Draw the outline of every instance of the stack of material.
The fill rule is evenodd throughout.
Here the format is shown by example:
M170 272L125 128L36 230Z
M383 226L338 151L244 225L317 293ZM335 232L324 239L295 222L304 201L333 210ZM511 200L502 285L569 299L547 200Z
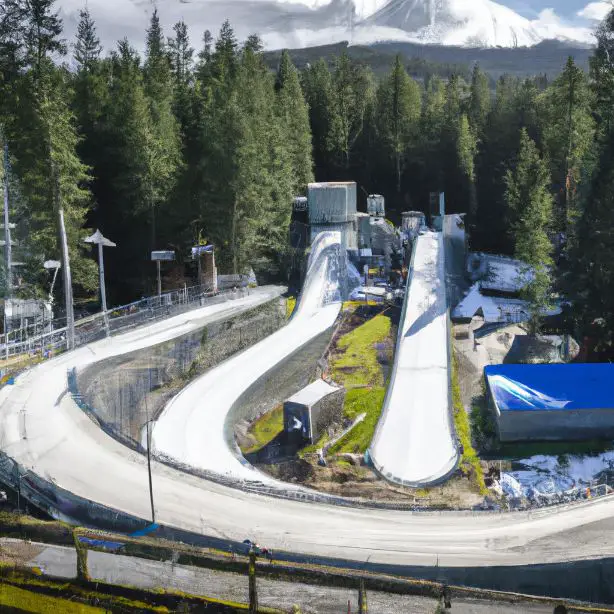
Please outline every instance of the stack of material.
M356 182L330 182L328 183L312 183L308 185L308 204L311 242L320 232L331 231L341 232L342 244L345 249L357 250L356 191Z

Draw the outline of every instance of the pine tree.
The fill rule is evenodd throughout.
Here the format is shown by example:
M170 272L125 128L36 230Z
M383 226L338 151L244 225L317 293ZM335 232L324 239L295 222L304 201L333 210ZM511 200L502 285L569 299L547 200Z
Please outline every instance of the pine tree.
M573 224L578 212L578 191L582 176L582 169L585 158L594 141L595 133L595 126L591 111L592 100L586 75L578 68L570 56L567 62L565 69L540 99L544 141L550 158L553 180L558 193L557 203L556 230L569 236L573 231Z
M417 138L418 122L421 115L421 92L416 82L408 76L402 63L401 57L397 55L393 69L378 88L377 97L376 123L379 135L394 162L397 195L401 193L402 176L411 143Z
M174 99L173 82L170 64L157 11L153 11L150 27L147 32L146 51L146 59L144 67L144 81L145 93L148 99L151 119L151 148L147 149L148 156L149 180L150 249L155 250L158 239L158 217L165 212L159 210L167 201L176 184L181 165L180 126L173 112Z
M601 138L607 139L614 128L614 7L597 29L597 46L593 55L590 60L590 69L595 98L595 109L599 122Z
M102 50L101 44L96 32L95 24L87 8L79 12L80 20L78 25L76 42L74 46L74 56L75 62L79 71L83 70L91 72L98 61Z
M237 52L238 46L237 39L228 19L223 24L218 37L215 43L215 50L212 56L212 76L220 83L224 83L229 86L233 83L238 71L238 56Z
M313 180L312 140L308 109L299 80L298 72L292 63L289 54L285 49L282 53L278 70L275 88L277 93L277 112L283 135L290 153L294 180L292 189L295 194L305 193L307 184Z
M194 49L190 45L187 24L183 21L179 21L174 26L175 37L168 40L168 46L171 68L174 75L176 84L189 85L192 78L192 69Z
M352 63L347 53L343 52L337 61L333 78L332 90L333 94L333 112L331 116L331 129L329 135L329 148L339 158L341 166L345 169L349 169L353 150L364 129L366 112L374 95L374 90L371 73L365 69Z
M578 244L573 253L574 257L573 283L569 284L570 296L573 300L574 309L581 333L594 344L598 359L610 361L614 355L614 277L614 140L610 139L603 147L595 173L578 224Z
M506 173L506 199L513 221L512 227L515 243L515 255L526 267L521 274L530 276L530 282L522 289L522 296L529 302L531 331L535 334L539 328L539 323L543 310L551 306L552 245L548 235L552 222L552 197L549 190L550 178L547 162L542 159L535 143L529 136L526 130L522 129L520 139L520 147L515 168Z
M91 195L87 187L89 180L88 169L76 155L79 140L75 126L75 118L69 106L71 91L70 75L66 70L55 65L50 55L65 52L64 42L61 38L62 23L49 0L35 0L22 5L20 28L24 49L22 72L15 78L11 113L7 119L6 131L11 143L15 171L19 181L29 221L31 251L41 258L58 258L60 254L58 226L60 208L64 210L74 282L78 293L92 291L96 286L96 267L94 262L84 256L81 240L85 235L83 228L91 202Z
M473 227L477 214L477 203L475 163L478 147L478 142L475 134L466 115L462 115L458 127L457 141L456 148L459 167L467 182L469 198L469 215L470 223Z
M477 63L473 70L467 109L467 113L471 127L475 130L477 136L480 137L483 133L490 109L492 100L488 78L484 72L480 69Z
M313 144L313 153L317 177L327 178L330 171L330 135L332 128L332 119L334 112L334 98L331 73L325 61L321 59L305 69L302 75L306 101L308 105Z
M53 54L65 55L66 51L65 41L60 38L63 29L61 20L57 12L53 12L53 7L55 0L27 0L24 10L25 20L25 28L24 37L27 53L27 61L37 75L41 70L43 63Z

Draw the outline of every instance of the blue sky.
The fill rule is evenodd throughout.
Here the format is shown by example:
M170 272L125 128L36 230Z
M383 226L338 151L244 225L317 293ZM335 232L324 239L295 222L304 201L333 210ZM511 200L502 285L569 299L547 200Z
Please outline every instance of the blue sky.
M513 9L524 16L530 18L536 17L539 12L546 8L553 8L561 17L571 17L588 4L589 0L497 0L501 3Z

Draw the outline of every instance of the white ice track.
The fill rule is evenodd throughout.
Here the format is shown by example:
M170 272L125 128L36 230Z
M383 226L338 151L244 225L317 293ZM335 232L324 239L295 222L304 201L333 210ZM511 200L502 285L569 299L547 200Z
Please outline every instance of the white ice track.
M418 237L415 249L413 270L402 321L400 326L395 364L381 419L370 450L371 457L378 471L390 481L411 486L432 484L446 476L456 465L458 457L451 430L448 384L448 340L443 237L442 233L427 233Z
M268 371L289 357L308 342L332 327L340 310L341 302L325 304L327 296L336 294L336 280L330 270L330 261L326 251L339 249L340 234L331 232L319 234L313 245L305 286L292 319L285 327L238 355L209 371L192 382L167 405L154 427L152 435L152 447L154 452L201 470L207 470L238 479L274 482L269 476L257 470L228 448L224 433L225 422L229 411L240 397Z
M390 510L356 509L278 499L244 492L192 476L154 461L152 467L154 496L158 523L239 542L248 537L271 547L308 555L331 556L361 562L429 566L483 566L540 563L610 556L614 545L613 532L595 524L580 534L581 527L598 521L608 522L614 514L614 497L595 500L554 513L550 510L507 514L420 514ZM141 518L150 518L150 507L146 458L128 449L99 429L77 406L66 389L66 370L155 344L203 325L206 321L225 316L240 307L239 301L205 308L67 353L18 376L15 386L7 386L0 391L0 446L8 455L31 470L79 496ZM575 537L570 548L570 536Z

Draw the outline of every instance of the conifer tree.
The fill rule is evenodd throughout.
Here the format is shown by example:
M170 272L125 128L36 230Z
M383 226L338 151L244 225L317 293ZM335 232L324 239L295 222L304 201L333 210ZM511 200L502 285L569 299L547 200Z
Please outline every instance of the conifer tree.
M277 75L275 88L277 93L277 109L280 125L290 153L294 180L292 189L295 194L305 193L307 184L313 180L312 141L308 110L300 83L298 73L291 60L288 52L285 49L282 53Z
M478 137L481 137L491 108L491 95L488 78L485 73L481 70L477 63L473 69L467 113L470 124Z
M74 56L75 62L79 71L84 71L91 72L94 68L100 57L102 47L95 28L95 24L87 8L79 12L80 20L78 26L76 40L74 47Z
M535 334L539 328L539 323L543 310L551 307L552 244L548 235L552 222L552 196L549 191L550 177L547 162L542 159L535 143L528 135L527 131L523 127L520 138L520 147L515 168L507 171L506 178L506 199L511 215L515 246L515 256L524 263L526 268L522 271L522 276L527 275L530 280L522 290L522 296L529 302L531 331Z
M568 236L573 233L573 224L578 212L578 191L582 176L582 166L586 156L594 141L595 127L591 112L591 104L592 100L586 75L578 68L570 56L567 62L565 69L542 96L540 103L544 106L541 110L543 128L544 142L549 154L553 179L557 192L557 214L555 220L556 230Z
M397 195L401 193L401 184L402 176L411 143L417 138L418 124L421 114L421 92L415 81L408 76L402 63L401 57L397 55L393 69L380 85L377 94L376 123L379 136L383 141L385 148L394 162Z
M374 95L374 90L371 73L362 67L354 65L345 51L337 60L333 78L332 90L333 94L333 112L331 116L331 129L329 135L329 144L331 151L340 159L340 165L345 169L349 169L353 150L364 129L366 113Z
M330 136L332 128L334 109L334 99L332 77L327 64L322 58L307 68L303 71L303 86L308 107L312 135L314 163L319 177L328 178L327 169L330 173Z
M155 250L158 237L158 221L159 211L167 201L176 184L181 165L180 130L179 124L173 112L173 82L170 64L157 11L153 11L150 27L147 32L146 51L146 59L144 67L144 86L149 105L151 126L151 147L146 150L148 155L149 183L150 249Z

